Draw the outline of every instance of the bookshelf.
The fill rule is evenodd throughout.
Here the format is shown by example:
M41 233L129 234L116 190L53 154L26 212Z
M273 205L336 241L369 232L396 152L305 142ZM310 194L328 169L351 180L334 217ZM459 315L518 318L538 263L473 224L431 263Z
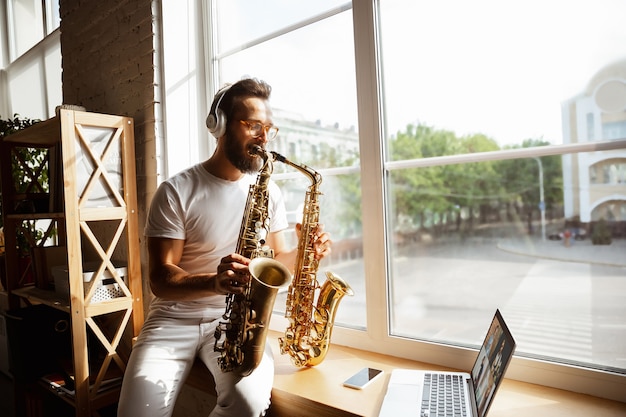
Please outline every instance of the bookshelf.
M10 310L41 304L67 313L71 334L71 356L68 360L68 372L73 380L72 395L52 389L62 399L73 405L77 416L90 416L100 407L116 402L119 390L103 388L110 382L110 373L123 374L132 338L137 336L143 322L143 308L137 208L133 118L65 109L60 107L55 117L5 137L0 141L0 160L2 184L2 199L6 260L6 289ZM18 157L23 150L44 151L38 165L26 164ZM27 187L16 188L18 182L26 183ZM41 381L43 386L51 387L49 382ZM48 181L41 183L46 172ZM26 245L29 251L19 251Z

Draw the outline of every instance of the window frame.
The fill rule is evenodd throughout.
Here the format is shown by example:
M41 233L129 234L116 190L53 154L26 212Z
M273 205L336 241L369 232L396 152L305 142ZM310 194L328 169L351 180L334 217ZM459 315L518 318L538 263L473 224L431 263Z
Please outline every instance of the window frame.
M3 22L3 33L0 39L3 43L3 49L6 48L5 55L2 61L6 65L17 60L22 56L27 54L31 50L35 48L50 35L59 29L59 20L58 11L59 7L58 0L41 0L40 5L38 20L42 36L32 45L23 51L19 51L18 42L18 34L16 28L14 6L11 1L4 2L0 9L0 17Z
M50 61L50 56L58 57L59 63L61 59L60 42L60 28L57 21L48 17L55 12L50 9L55 5L58 7L58 0L45 0L42 4L42 24L44 32L43 38L38 41L28 49L16 57L16 34L13 29L14 25L10 2L0 3L0 91L7 92L0 97L0 115L8 117L14 114L27 114L33 119L45 119L54 115L54 109L62 97L61 74L61 67L55 67ZM16 91L13 81L15 77L21 74L33 65L40 68L37 79L43 89L38 100L36 95L30 95L26 103L14 99L18 94L24 95L23 87L18 87ZM33 83L33 88L37 88L37 83Z

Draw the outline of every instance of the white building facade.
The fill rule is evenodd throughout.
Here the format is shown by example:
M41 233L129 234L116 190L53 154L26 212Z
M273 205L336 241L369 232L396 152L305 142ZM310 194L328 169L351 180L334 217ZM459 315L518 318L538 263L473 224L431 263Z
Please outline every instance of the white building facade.
M610 224L614 234L623 235L626 230L626 149L590 152L564 155L563 160L564 183L573 185L564 189L564 207L566 220L578 217L583 224L592 224L602 219L606 220ZM622 60L606 67L597 73L582 93L562 104L564 143L570 144L598 141L608 141L626 138L626 60Z

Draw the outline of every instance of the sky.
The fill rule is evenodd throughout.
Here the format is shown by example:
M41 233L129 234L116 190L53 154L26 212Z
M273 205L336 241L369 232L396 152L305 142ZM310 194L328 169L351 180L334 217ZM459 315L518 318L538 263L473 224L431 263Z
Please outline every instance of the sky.
M593 76L607 64L626 57L626 26L622 23L626 12L626 2L613 0L584 1L578 0L528 0L521 2L494 0L479 1L393 2L404 6L382 9L382 38L385 67L385 87L388 91L390 107L387 113L390 129L403 129L406 123L419 121L455 131L460 134L485 133L502 143L518 143L527 138L543 138L554 143L561 143L561 103L582 93ZM407 37L420 45L404 51ZM411 80L411 86L405 86L406 80Z
M437 1L381 0L381 45L383 64L383 83L387 133L393 134L406 128L407 124L421 123L452 131L459 135L485 133L501 144L519 144L525 139L543 139L553 143L562 143L561 104L582 93L594 75L605 66L620 59L626 59L626 0L526 0L517 2L498 0L441 0ZM275 107L301 115L308 120L318 120L327 125L337 124L346 128L357 125L357 105L352 22L352 11L348 11L225 59L222 64L223 72L233 77L252 75L267 80L274 87L272 103ZM234 2L222 0L223 16L222 37L237 40L221 48L228 51L237 43L263 35L300 21L306 16L345 3L328 0L322 3L276 0L260 3L252 0ZM242 20L228 19L228 12L250 17Z

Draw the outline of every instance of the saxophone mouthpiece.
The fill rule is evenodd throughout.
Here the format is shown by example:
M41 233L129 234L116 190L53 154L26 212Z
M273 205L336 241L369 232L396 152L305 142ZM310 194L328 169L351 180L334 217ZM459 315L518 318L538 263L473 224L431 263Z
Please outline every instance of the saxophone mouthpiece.
M257 145L253 145L249 148L248 152L250 155L255 156L259 156L265 159L266 155L266 153L264 149L261 146Z

